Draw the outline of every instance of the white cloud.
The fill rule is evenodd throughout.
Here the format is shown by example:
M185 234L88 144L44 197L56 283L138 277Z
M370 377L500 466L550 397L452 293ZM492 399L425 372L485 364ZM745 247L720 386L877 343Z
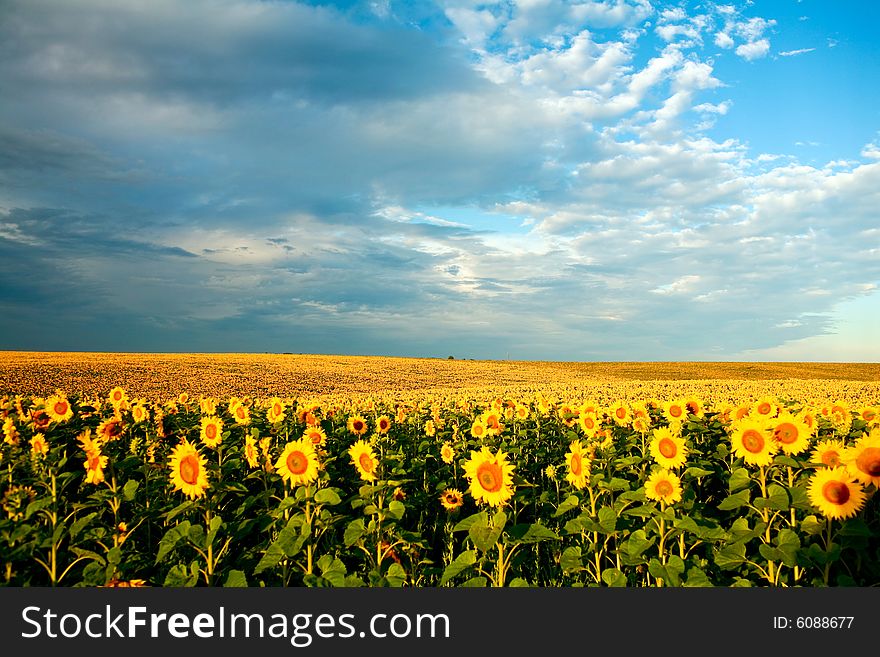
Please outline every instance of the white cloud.
M779 55L783 57L787 57L794 56L811 52L815 51L815 48L804 48L800 49L793 50L780 52Z
M766 56L769 51L770 47L769 41L766 39L760 39L760 40L743 44L737 47L735 53L749 61L752 61Z
M733 39L725 32L716 33L714 42L719 48L729 49L733 47L735 43Z
M873 159L880 159L880 146L873 142L864 146L860 153L862 157Z

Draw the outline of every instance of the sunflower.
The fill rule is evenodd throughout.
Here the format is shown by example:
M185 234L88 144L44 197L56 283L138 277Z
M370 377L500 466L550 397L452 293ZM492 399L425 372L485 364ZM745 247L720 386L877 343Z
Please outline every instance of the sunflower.
M350 416L347 422L347 429L349 431L357 436L362 436L368 431L368 425L366 420L360 414L356 414L351 416Z
M570 483L577 489L581 489L585 488L588 482L590 473L590 458L584 453L583 446L580 440L575 440L570 443L569 451L565 456L568 473L564 479Z
M45 411L51 420L60 423L65 421L73 417L73 411L69 402L65 396L59 392L45 400Z
M229 408L229 412L232 416L237 425L246 426L250 424L250 409L239 400L235 400L234 402L230 402Z
M861 485L856 482L845 467L836 467L819 470L811 477L808 489L808 493L811 503L820 510L822 514L831 519L844 519L854 516L865 505L866 497Z
M690 396L684 399L684 405L687 413L698 418L703 418L705 414L703 401L695 396Z
M766 420L746 419L736 422L731 428L732 432L731 439L734 454L738 457L742 457L748 465L762 466L769 465L772 461L774 455L778 449L778 445L773 439L772 434L766 427Z
M391 419L386 415L382 415L377 419L376 424L376 429L379 434L387 434L390 429L391 425Z
M182 392L177 396L177 401L180 405L185 406L188 404L189 400L189 394L186 392Z
M319 464L316 453L312 445L308 440L300 439L300 440L288 442L275 464L275 469L284 480L292 485L306 485L316 480L318 476Z
M100 449L90 449L86 451L86 459L83 466L86 470L86 482L95 485L99 484L105 480L103 471L108 462L108 457L101 454Z
M622 401L618 401L609 408L609 413L614 421L616 423L621 426L625 426L629 425L632 419L632 414L628 405Z
M435 424L433 420L427 420L425 424L424 429L425 435L429 437L433 437L436 433Z
M202 397L199 401L199 407L202 414L210 416L216 414L217 400L213 398L207 397L209 398Z
M668 402L663 403L663 413L668 421L678 421L686 419L687 410L683 401L673 400Z
M124 427L122 419L117 416L115 416L102 421L97 427L96 432L99 438L104 442L110 442L115 440L122 435Z
M759 418L771 418L776 416L779 410L779 407L777 403L773 398L765 396L753 404L750 415Z
M4 443L14 446L18 444L20 434L15 426L14 421L12 417L6 417L3 424Z
M281 399L277 397L273 397L269 402L267 414L267 421L271 424L277 424L284 420L285 412L285 406Z
M475 438L480 439L487 435L487 429L481 418L477 418L471 426L470 431L471 436Z
M867 424L876 424L880 418L880 413L878 413L878 407L874 406L863 406L857 416Z
M246 436L243 451L246 460L247 460L249 467L254 468L259 467L259 453L256 439L251 436Z
M397 408L395 417L397 424L403 424L406 420L407 415L406 410L401 404Z
M37 433L30 439L31 449L31 453L36 456L45 456L48 452L49 446L43 433Z
M448 511L454 511L463 505L463 494L459 491L455 489L445 489L439 499L443 507Z
M482 419L486 429L486 433L489 435L498 435L503 432L504 427L500 420L501 416L499 412L495 410L490 410L483 414Z
M116 386L109 391L108 400L111 405L118 409L127 401L127 395L122 387Z
M663 469L659 469L654 471L648 478L645 484L645 494L648 499L659 501L665 504L670 504L682 500L682 489L680 484L680 480L675 474Z
M369 443L363 440L358 440L349 448L348 452L362 480L370 482L375 481L376 477L375 473L378 466L378 461L375 456Z
M441 448L440 452L441 458L444 463L450 464L453 462L455 454L453 448L449 442L444 442Z
M214 416L201 418L201 428L200 437L203 443L210 448L214 448L222 442L222 436L223 424L221 418Z
M682 467L685 463L688 451L684 439L676 435L668 427L659 427L653 430L653 438L650 444L649 450L652 456L659 465L668 469Z
M833 425L838 432L842 434L847 434L851 429L853 419L848 406L839 400L830 408L830 418Z
M811 462L816 463L820 463L827 467L832 468L843 465L842 458L845 452L846 447L842 441L832 440L826 440L818 443L811 453Z
M513 495L512 477L513 465L509 464L505 453L500 450L494 455L487 447L483 447L480 452L472 451L471 457L464 465L465 474L470 482L470 491L475 500L484 502L493 507L505 504Z
M143 404L139 402L133 405L131 409L132 419L135 424L142 422L148 419L148 412L146 408Z
M871 433L859 439L855 445L846 449L842 460L851 476L864 485L873 484L876 488L880 488L880 429L873 429Z
M773 437L781 450L788 455L797 455L807 450L809 446L810 429L797 417L784 410L778 417L772 420Z
M323 429L319 426L307 426L306 430L304 431L303 438L312 444L314 446L325 446L327 437Z
M203 496L208 486L208 482L205 459L189 441L185 440L173 449L170 456L169 464L171 471L170 479L174 490L180 490L186 496L194 499Z
M514 412L514 417L518 420L523 421L529 418L530 410L528 406L517 402Z
M578 419L578 426L588 438L593 438L600 427L597 419L593 413L589 412L582 412Z

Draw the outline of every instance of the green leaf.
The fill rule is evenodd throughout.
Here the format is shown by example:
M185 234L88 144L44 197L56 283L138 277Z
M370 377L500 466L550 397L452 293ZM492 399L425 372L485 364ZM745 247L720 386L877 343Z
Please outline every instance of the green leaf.
M756 508L766 508L783 511L791 509L790 500L786 489L776 484L771 484L767 489L767 497L762 497L754 499L754 504Z
M726 546L720 550L714 552L714 562L721 570L731 570L736 568L745 563L746 559L745 555L746 553L745 544L741 542Z
M625 587L627 583L627 579L623 572L615 568L606 568L601 575L602 580L608 587Z
M458 555L454 561L445 568L441 578L440 585L442 586L449 582L450 580L471 567L476 563L478 553L474 550L468 550Z
M465 581L461 586L462 587L470 588L471 587L487 587L488 581L485 577L481 576L476 576Z
M684 471L683 476L688 476L697 478L713 474L713 471L700 468L696 467L689 467Z
M223 585L225 587L247 587L248 585L246 577L243 571L234 569L229 571L229 573Z
M348 524L345 530L343 538L346 547L350 547L359 541L365 532L364 520L361 517Z
M750 500L750 494L748 490L742 490L725 498L718 506L718 510L725 511L739 508L748 504Z
M557 540L560 538L557 534L540 523L527 524L516 525L510 530L511 544L528 544L541 542L549 540Z
M400 500L394 500L390 502L388 509L390 515L394 518L398 520L402 519L406 509L405 505Z
M714 586L704 571L697 567L691 567L687 572L687 578L683 585L686 587L712 587Z
M773 463L779 465L790 467L796 469L801 467L800 463L792 457L782 454L783 455L778 455L774 458Z
M172 551L178 542L183 538L189 535L191 525L189 521L184 520L168 530L160 541L155 562L157 564L162 561L167 554Z
M97 512L93 512L77 520L71 527L69 533L71 540L75 539L78 534L97 516Z
M192 500L187 500L176 507L167 513L165 517L166 522L169 522L178 515L187 511L192 508L194 505Z
M790 529L781 529L777 535L776 542L779 551L782 555L782 560L785 565L789 567L793 567L797 565L797 553L801 546L801 542L797 533Z
M317 560L317 565L321 572L322 577L328 581L333 587L341 587L345 586L345 577L347 573L344 563L339 559L331 555L324 555Z
M759 553L768 561L782 561L783 557L783 553L778 549L769 545L763 543L759 545Z
M188 569L184 564L175 564L169 571L163 583L163 587L193 587L197 583L198 577L198 569L196 568L194 573L192 568Z
M137 480L132 479L132 480L127 481L123 488L123 496L126 501L132 501L134 498L140 482Z
M45 498L43 499L39 499L32 502L26 507L25 515L24 519L26 520L30 518L33 514L49 506L53 503L51 498Z
M452 531L454 532L463 531L468 531L473 524L477 522L487 523L487 519L480 519L484 516L486 516L485 512L478 512L459 521L454 527Z
M666 570L669 584L672 586L680 586L681 582L681 575L683 575L685 571L685 563L678 555L672 555L667 559Z
M741 489L749 486L751 482L749 471L745 468L736 468L732 473L728 483L729 491L733 493Z
M576 495L569 495L559 506L553 515L553 517L558 517L573 509L579 508L580 500Z
M825 522L820 522L815 515L806 516L801 523L801 531L809 535L819 535L825 530L826 526Z
M525 578L517 577L512 580L508 585L509 587L514 588L527 588L531 586Z
M405 570L400 564L392 563L385 576L388 582L391 587L402 587L406 581L407 577L407 574Z
M317 504L325 504L331 506L337 505L341 503L341 498L333 488L322 488L316 492L314 499Z
M612 534L616 531L617 521L617 515L613 509L604 505L598 512L598 522L601 532L607 534Z
M862 518L855 517L843 522L843 523L839 531L839 536L866 537L870 537L874 535L871 529Z
M642 554L654 543L654 538L648 539L644 530L636 530L630 535L628 539L621 544L621 548L623 560L627 565L635 565L643 562Z
M564 573L568 573L581 570L583 569L582 555L581 546L570 546L564 550L560 558L560 566Z

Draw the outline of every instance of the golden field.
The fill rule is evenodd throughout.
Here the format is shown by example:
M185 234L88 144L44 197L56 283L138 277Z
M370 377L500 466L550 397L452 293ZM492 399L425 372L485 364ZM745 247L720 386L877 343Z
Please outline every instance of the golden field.
M164 398L185 391L195 395L227 396L339 396L441 394L463 390L502 394L540 392L608 397L664 397L681 392L759 397L768 394L818 397L877 398L880 391L880 363L638 362L561 362L465 360L278 354L147 354L71 352L26 352L0 351L0 393L47 395L60 388L69 394L104 395L112 386L123 385L130 394L151 399Z

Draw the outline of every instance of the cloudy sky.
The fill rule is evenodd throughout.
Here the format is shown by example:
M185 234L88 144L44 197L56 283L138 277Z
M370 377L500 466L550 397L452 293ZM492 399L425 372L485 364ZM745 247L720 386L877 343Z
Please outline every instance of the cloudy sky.
M785 0L725 3L622 0L563 2L559 0L318 3L209 0L2 0L0 15L0 349L295 352L572 360L880 360L880 50L875 46L880 2Z

